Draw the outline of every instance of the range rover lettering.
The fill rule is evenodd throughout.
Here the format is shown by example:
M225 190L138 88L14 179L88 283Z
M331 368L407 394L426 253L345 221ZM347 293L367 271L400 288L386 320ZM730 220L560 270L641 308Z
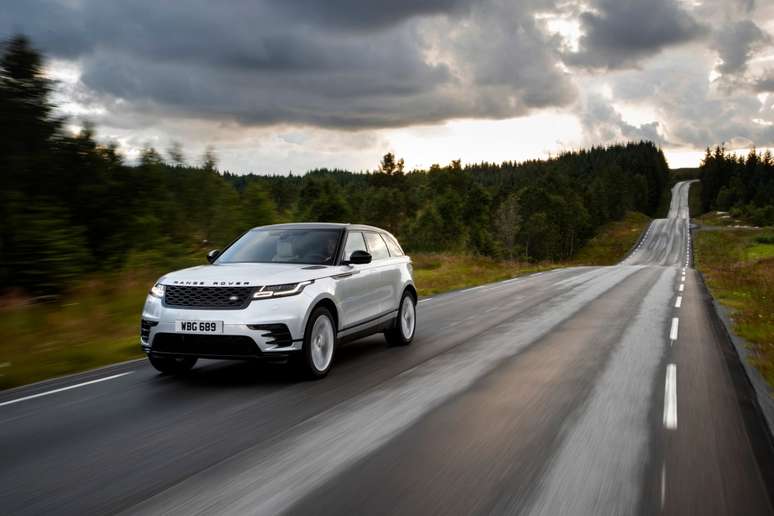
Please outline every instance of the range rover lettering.
M174 374L190 370L200 358L248 360L263 359L292 362L311 378L321 378L331 370L339 343L382 331L390 345L407 345L414 339L417 296L414 284L411 261L392 234L379 228L363 225L323 223L298 223L258 227L248 231L221 252L215 249L206 255L210 264L172 272L160 278L150 290L142 313L141 328L141 345L151 364L162 373Z

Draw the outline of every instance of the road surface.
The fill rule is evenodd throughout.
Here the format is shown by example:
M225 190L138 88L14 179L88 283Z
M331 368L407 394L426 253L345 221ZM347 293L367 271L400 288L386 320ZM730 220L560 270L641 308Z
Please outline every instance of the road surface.
M284 368L204 361L185 378L161 376L141 360L0 394L0 511L4 514L416 514L526 514L530 515L669 514L772 514L765 449L739 368L710 313L707 294L691 264L686 182L675 185L668 219L656 220L634 252L618 266L567 268L424 299L418 307L419 327L414 343L408 348L387 348L377 336L341 348L335 370L324 381L296 383L286 378Z

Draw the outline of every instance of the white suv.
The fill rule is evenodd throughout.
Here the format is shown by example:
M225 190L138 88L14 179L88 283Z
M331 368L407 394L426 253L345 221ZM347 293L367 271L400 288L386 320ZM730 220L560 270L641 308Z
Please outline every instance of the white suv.
M199 358L252 360L263 359L296 362L309 377L318 378L325 376L332 366L338 343L382 331L391 345L406 345L412 341L415 333L417 293L413 282L411 261L391 234L373 226L329 223L298 223L258 227L247 232L222 251L211 251L207 257L211 265L193 267L164 275L151 289L142 312L141 344L152 365L162 373L178 373L191 369Z

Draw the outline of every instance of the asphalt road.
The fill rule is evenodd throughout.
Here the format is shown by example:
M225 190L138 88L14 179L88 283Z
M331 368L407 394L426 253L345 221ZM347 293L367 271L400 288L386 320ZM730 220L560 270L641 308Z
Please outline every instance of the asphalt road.
M416 341L406 349L387 348L377 336L341 348L335 370L323 382L293 382L282 367L206 361L182 378L164 377L140 361L0 393L0 513L5 514L416 514L772 514L767 450L737 362L709 311L708 296L691 264L686 182L675 185L669 218L655 221L635 251L618 266L562 269L421 300Z

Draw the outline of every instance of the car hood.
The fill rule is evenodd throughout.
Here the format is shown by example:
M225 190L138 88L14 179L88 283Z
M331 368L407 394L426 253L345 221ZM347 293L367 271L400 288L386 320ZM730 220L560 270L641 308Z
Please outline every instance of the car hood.
M186 285L217 286L257 286L293 283L327 277L341 272L342 266L317 266L304 264L260 263L229 263L225 264L206 265L193 267L169 273L161 278L160 283L167 285L181 284Z

